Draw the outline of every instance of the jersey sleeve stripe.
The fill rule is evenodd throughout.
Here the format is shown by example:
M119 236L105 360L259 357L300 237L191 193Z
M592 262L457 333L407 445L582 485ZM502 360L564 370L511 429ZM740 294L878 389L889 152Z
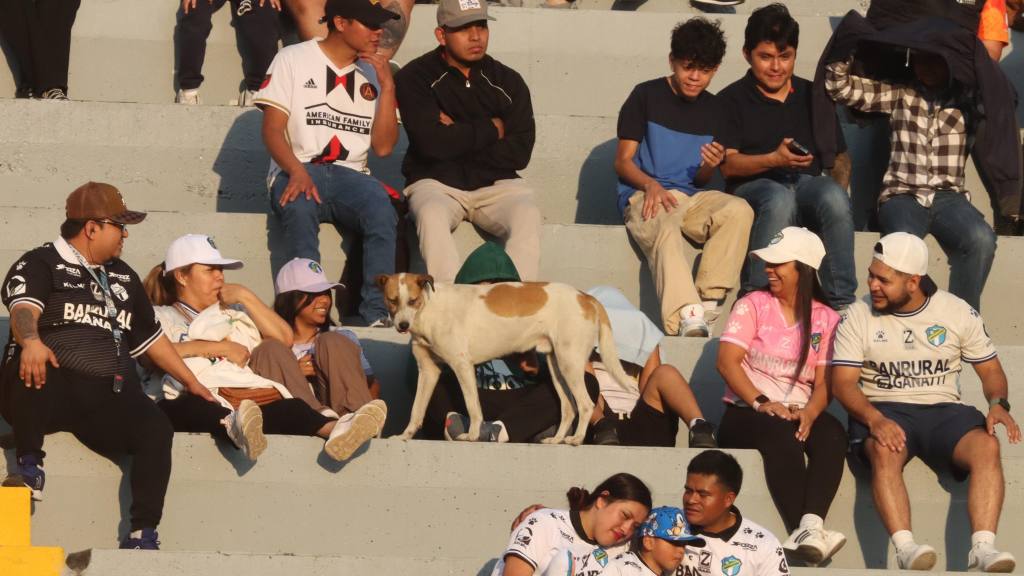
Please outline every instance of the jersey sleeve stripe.
M749 344L738 339L723 336L719 338L721 342L727 342L739 346L745 350L749 350Z
M997 354L996 352L992 352L992 353L982 358L978 359L970 358L963 356L961 357L963 361L972 364L977 364L985 362L994 358L996 358Z
M275 101L264 98L258 98L253 101L254 105L259 106L264 106L264 105L273 107L281 111L290 116L290 112L288 108L284 105Z
M153 345L158 338L163 334L162 328L158 325L155 332L141 344L134 349L130 351L130 356L134 358L144 353L149 347Z
M537 562L526 556L521 552L514 550L506 550L506 551L503 557L511 556L509 555L515 556L523 560L532 566L535 571L538 567Z
M8 309L12 311L14 307L20 304L25 304L33 306L37 308L41 312L44 310L45 304L41 301L37 299L29 297L21 297L13 300L8 304Z
M836 366L862 367L863 362L859 361L845 360L837 360L833 359L831 362L831 365Z

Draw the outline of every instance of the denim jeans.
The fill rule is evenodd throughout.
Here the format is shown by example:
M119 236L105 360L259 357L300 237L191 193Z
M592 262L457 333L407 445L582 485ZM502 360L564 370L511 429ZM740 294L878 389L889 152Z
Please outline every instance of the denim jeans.
M374 279L378 274L394 274L397 228L397 215L382 184L372 177L343 166L304 164L319 193L322 203L318 204L303 194L282 208L278 203L290 179L284 171L276 177L271 188L272 209L281 221L289 259L299 257L320 261L319 240L318 236L320 223L331 223L342 232L359 234L363 240L363 282L359 312L367 324L388 316L383 296Z
M904 194L891 197L879 206L879 223L882 235L899 231L907 232L923 238L929 233L933 235L947 255L950 266L949 292L963 299L979 311L981 295L993 263L996 246L996 234L964 194L947 190L940 190L935 193L931 208L923 207L912 194Z
M803 226L818 234L826 248L826 255L818 271L819 278L829 305L834 308L845 307L854 301L857 282L854 259L854 229L850 198L831 177L800 174L785 182L762 178L746 182L735 189L733 194L746 200L752 207L755 217L750 236L749 250L764 248L777 233L787 226ZM749 255L741 277L742 292L747 292L768 285L763 262Z

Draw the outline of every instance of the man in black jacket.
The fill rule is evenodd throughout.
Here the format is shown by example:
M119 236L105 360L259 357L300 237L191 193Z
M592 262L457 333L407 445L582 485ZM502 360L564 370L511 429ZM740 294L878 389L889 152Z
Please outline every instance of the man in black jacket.
M535 127L529 90L519 74L486 54L489 37L487 3L483 0L442 0L438 6L436 36L440 47L410 62L395 76L397 100L410 143L403 166L410 209L416 222L421 251L428 271L437 281L452 282L461 263L451 232L465 219L489 233L506 239L505 248L524 281L535 280L538 272L541 217L530 188L516 173L528 165L535 140Z

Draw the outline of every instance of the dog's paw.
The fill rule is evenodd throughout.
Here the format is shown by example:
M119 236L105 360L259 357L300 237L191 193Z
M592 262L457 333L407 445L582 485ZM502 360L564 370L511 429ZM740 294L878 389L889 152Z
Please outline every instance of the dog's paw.
M476 441L476 439L470 436L468 432L457 435L455 438L456 441L464 441L471 442Z
M541 440L540 443L545 444L560 444L563 442L563 438L555 437L549 437Z
M570 445L577 446L581 445L583 441L583 437L569 436L564 439L564 444Z
M415 434L415 430L411 432L407 430L401 434L392 437L399 440L406 441L411 440Z

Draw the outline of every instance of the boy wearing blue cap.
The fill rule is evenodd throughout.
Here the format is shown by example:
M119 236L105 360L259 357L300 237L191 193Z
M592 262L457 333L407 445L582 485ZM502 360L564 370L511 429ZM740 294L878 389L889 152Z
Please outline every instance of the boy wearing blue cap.
M630 551L616 557L603 572L604 575L633 576L659 576L674 572L684 559L686 547L704 547L705 541L693 533L683 510L679 508L664 506L652 510L631 544Z

